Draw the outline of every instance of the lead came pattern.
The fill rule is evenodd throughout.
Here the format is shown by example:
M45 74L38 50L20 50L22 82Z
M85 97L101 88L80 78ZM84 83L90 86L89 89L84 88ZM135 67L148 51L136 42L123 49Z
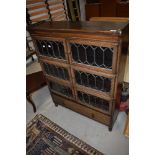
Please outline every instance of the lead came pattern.
M64 49L63 42L54 41L40 40L36 40L36 43L40 54L44 56L47 56L60 59L65 59Z
M75 72L75 76L76 82L80 85L84 85L84 86L99 90L103 92L110 92L111 90L111 80L110 78L106 78L102 76L100 76L93 74L88 73L80 71L76 71L78 70L74 71Z
M95 66L108 69L112 69L112 62L113 52L113 48L98 46L86 45L80 44L72 43L70 44L71 48L72 56L74 61L80 63L86 64L88 65Z
M105 100L92 95L90 95L79 91L77 92L78 98L82 103L90 105L101 109L104 110L108 111L109 109L109 105L108 101Z
M72 97L73 96L72 91L69 87L65 86L62 85L54 82L50 82L50 89L60 93L63 95L70 97Z
M68 70L62 67L59 67L52 64L44 63L43 64L45 71L48 75L52 75L53 76L58 77L65 80L69 80Z

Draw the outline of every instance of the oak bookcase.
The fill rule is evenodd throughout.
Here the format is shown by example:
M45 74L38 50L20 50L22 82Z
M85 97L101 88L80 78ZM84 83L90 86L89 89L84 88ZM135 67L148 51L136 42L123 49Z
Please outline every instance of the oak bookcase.
M129 27L127 22L87 22L77 22L61 21L59 22L42 22L29 26L28 29L32 37L42 69L46 78L51 95L56 106L61 105L90 118L106 125L112 130L112 127L116 119L118 112L117 107L119 103L120 89L120 83L122 82L124 73L124 66L121 65L121 57L124 51L127 51L128 47L128 33Z

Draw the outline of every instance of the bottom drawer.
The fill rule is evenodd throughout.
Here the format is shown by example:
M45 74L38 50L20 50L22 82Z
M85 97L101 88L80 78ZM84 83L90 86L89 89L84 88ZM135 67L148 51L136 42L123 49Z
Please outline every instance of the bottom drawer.
M72 110L88 117L99 122L109 126L110 124L111 116L107 115L105 115L105 114L91 109L85 106L80 104L75 101L72 101L63 97L60 97L60 96L53 93L52 92L52 97L54 102L57 104L59 104Z

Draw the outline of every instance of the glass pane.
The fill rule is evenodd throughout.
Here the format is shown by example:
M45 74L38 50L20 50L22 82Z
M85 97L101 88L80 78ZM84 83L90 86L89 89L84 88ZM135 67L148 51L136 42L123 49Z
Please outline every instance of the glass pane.
M95 96L84 93L80 91L77 92L78 98L81 102L86 104L89 105L99 108L103 110L104 110L108 111L109 109L109 102L105 100Z
M104 61L104 54L102 50L102 48L98 47L97 47L95 51L95 59L96 65L101 66L102 66L102 65Z
M86 51L87 59L87 63L93 65L94 61L94 52L95 52L93 48L91 47L93 46L89 46L84 50Z
M108 69L112 69L112 62L113 52L113 48L106 47L102 47L90 45L78 44L72 43L70 44L71 48L72 56L74 61L78 63L81 63L94 66L100 67Z
M86 56L85 49L81 46L79 46L79 60L82 60L80 61L85 63L86 61Z
M78 52L76 46L76 45L75 43L72 47L71 45L72 56L75 62L76 60L78 63Z
M44 56L47 56L60 59L65 59L65 55L64 50L63 42L54 41L50 41L44 40L45 41L41 40L36 40L36 43L40 54Z
M63 95L70 97L72 97L73 96L72 91L70 88L62 85L54 82L50 82L50 89L60 93Z
M48 75L52 75L53 76L58 77L65 80L69 80L68 70L65 68L56 66L52 64L44 63L43 64L45 71Z
M111 78L106 78L102 76L100 76L93 74L88 73L80 71L76 71L78 70L74 71L75 75L76 82L80 85L81 85L92 88L98 90L105 92L110 92L111 90Z
M111 68L112 64L112 57L113 53L111 49L107 48L106 49L104 53L104 62L105 66L108 66L106 67Z

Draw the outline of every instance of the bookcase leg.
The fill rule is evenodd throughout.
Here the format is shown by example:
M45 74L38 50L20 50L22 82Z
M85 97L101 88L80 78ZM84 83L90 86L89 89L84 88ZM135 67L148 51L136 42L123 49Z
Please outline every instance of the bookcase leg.
M111 133L112 129L112 126L109 126L109 130Z
M111 119L111 122L108 127L110 132L111 132L113 127L113 123Z
M58 103L55 103L54 101L55 106L58 107Z

